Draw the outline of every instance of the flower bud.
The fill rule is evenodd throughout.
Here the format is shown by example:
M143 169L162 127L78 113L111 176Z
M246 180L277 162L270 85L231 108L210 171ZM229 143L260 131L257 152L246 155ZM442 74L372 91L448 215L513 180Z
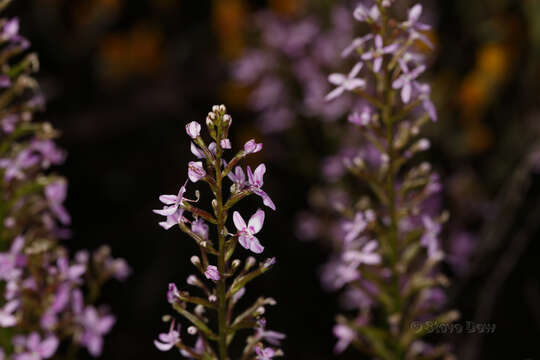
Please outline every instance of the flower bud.
M192 264L198 267L199 265L200 267L201 262L199 257L197 256L192 256L190 260L191 260Z
M186 133L193 139L195 139L200 136L201 126L198 122L193 121L193 122L188 123L186 126Z
M189 285L196 286L199 282L198 278L194 275L189 275L187 279L187 284Z
M187 330L188 334L193 335L197 334L197 328L193 326L189 326Z

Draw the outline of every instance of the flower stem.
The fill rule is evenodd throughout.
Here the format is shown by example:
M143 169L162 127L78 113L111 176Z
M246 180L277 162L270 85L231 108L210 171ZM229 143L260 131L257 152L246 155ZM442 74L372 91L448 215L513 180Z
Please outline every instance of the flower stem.
M224 232L226 216L223 204L222 183L221 160L222 151L220 143L221 135L221 124L218 124L218 130L216 156L215 162L216 182L217 186L216 197L217 204L216 208L217 216L217 226L219 247L218 248L218 269L220 276L217 286L218 308L218 325L219 329L218 338L219 354L220 360L227 360L227 313L226 290L226 280L224 275L226 272L225 249L225 236Z

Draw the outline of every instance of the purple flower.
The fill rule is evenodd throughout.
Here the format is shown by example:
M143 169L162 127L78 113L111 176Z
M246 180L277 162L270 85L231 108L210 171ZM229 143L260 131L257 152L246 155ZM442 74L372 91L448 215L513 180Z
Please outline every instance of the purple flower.
M171 215L167 216L165 221L160 222L157 224L166 230L168 230L174 226L180 224L178 223L184 221L183 214L184 210L182 208L178 208L176 212Z
M261 143L256 143L254 139L252 139L245 143L244 147L244 151L246 155L249 154L256 153L262 150L263 144Z
M340 324L336 324L333 329L334 335L339 339L335 346L334 351L337 355L341 353L349 346L351 342L355 340L356 334L350 327Z
M159 333L158 340L154 340L154 344L158 350L163 351L169 351L174 347L181 341L180 336L180 323L178 326L177 330L174 330L175 323L174 320L171 323L170 328L168 333Z
M192 222L191 230L205 240L208 240L209 226L200 218Z
M63 151L59 150L55 143L50 140L34 140L31 144L30 148L31 150L39 153L42 157L41 162L43 168L47 168L53 164L60 164L65 160L65 155Z
M0 310L0 327L4 328L13 326L17 323L17 319L14 313L17 309L19 307L20 301L18 300L12 300L4 305Z
M188 169L188 176L190 180L194 183L198 182L198 181L206 176L206 171L204 170L203 163L199 161L200 162L195 162L191 161L193 162L189 162Z
M433 121L436 122L438 119L436 108L430 97L431 93L431 88L429 84L422 84L414 81L414 85L419 94L419 98L423 101L422 102L424 109Z
M18 123L19 118L13 114L9 115L5 115L1 121L2 130L6 133L12 133L15 129L17 121Z
M350 45L345 48L342 52L341 56L343 57L347 57L352 53L360 48L362 48L363 44L372 39L373 39L373 34L368 34L364 36L359 38L355 38L351 43Z
M264 221L265 215L263 211L259 209L250 219L247 226L241 215L236 211L233 214L233 221L238 231L239 243L246 249L248 249L255 253L263 253L264 248L259 241L254 235L258 233L262 228Z
M355 268L362 264L371 265L375 265L381 263L381 256L375 252L378 246L377 242L373 240L369 242L363 247L361 251L355 250L349 250L344 253L343 257L346 262L351 262Z
M9 182L14 179L18 179L21 180L25 178L23 170L36 165L39 161L39 157L33 154L31 150L27 149L24 149L17 154L14 159L4 158L0 160L0 167L5 169L4 179Z
M286 338L286 335L282 333L265 329L266 325L266 319L262 319L258 321L258 325L259 325L256 329L256 336L261 339L263 339L269 343L276 346L279 346L281 341Z
M19 340L26 350L25 352L21 353L15 354L14 359L17 360L36 360L47 359L53 356L57 349L59 342L55 336L51 335L42 340L39 334L33 331L27 338L21 337Z
M97 310L93 307L87 307L84 312L80 320L84 330L83 334L80 341L88 350L91 355L98 356L101 354L103 345L103 336L110 332L115 322L115 317L111 315L100 316Z
M421 240L421 244L428 249L428 256L431 257L435 256L440 253L438 236L441 230L441 225L428 216L422 216L422 222L424 226L425 230L424 234L422 236Z
M168 288L167 295L167 299L170 304L174 304L179 296L180 294L177 287L174 283L169 283Z
M257 360L269 360L275 357L275 351L271 348L267 348L257 347L255 348L257 356Z
M350 114L348 118L348 121L354 124L361 126L366 126L370 124L372 119L373 113L372 109L368 106L364 106L361 112L356 112L356 111Z
M373 60L373 72L379 72L382 66L383 60L383 56L386 54L390 54L394 52L399 48L399 44L395 43L384 47L383 44L383 38L378 34L375 38L375 47L372 51L364 53L362 56L362 60Z
M59 219L62 224L67 225L71 222L71 218L69 214L63 206L63 202L65 201L67 190L67 183L64 181L58 181L50 184L45 187L45 194L48 201L50 209L53 213Z
M206 278L215 281L219 281L220 279L220 275L217 267L212 265L208 265L206 270L205 273Z
M183 196L186 190L187 180L184 184L180 189L177 195L162 195L158 198L164 205L168 205L159 210L153 210L154 213L164 216L168 216L172 215L176 213L183 200Z
M266 169L265 164L260 164L253 173L248 165L247 173L248 171L248 180L249 186L251 191L262 198L265 205L273 210L277 210L276 209L275 205L267 193L262 190L262 187L264 183L263 179Z
M380 13L378 9L377 5L373 5L372 7L368 9L365 5L359 4L355 9L353 13L354 18L359 21L364 22L373 22L378 20L380 16Z
M358 237L361 232L364 231L367 226L367 222L362 212L357 212L353 221L348 221L343 223L343 230L346 232L345 239L346 242L350 242Z
M86 272L86 265L82 264L69 265L69 261L66 257L62 256L57 259L57 268L52 270L58 272L60 279L66 281L78 284L82 282L81 276Z
M0 253L0 279L8 281L19 276L20 272L16 267L24 265L26 261L26 257L22 253L24 246L25 241L23 236L18 235L13 241L10 248L9 252L4 253Z
M419 20L422 14L423 8L421 4L417 4L409 9L408 16L407 20L401 24L405 29L410 30L410 29L422 31L426 31L431 29L431 26L426 24L420 23Z
M357 63L348 75L336 73L331 74L328 79L330 83L337 86L336 88L329 93L325 96L326 101L330 101L340 96L346 91L353 91L354 89L364 87L366 84L365 80L356 77L360 72L363 66L363 63Z
M193 139L195 139L200 136L201 126L198 122L194 121L189 123L186 125L186 133Z
M5 23L1 31L1 37L5 40L11 40L14 38L18 37L19 27L19 22L18 18L13 18Z
M220 142L221 147L224 149L231 149L231 143L229 139L222 139Z
M244 172L240 166L236 166L234 170L234 172L230 171L227 176L234 184L236 188L236 191L239 191L243 189L246 183L246 177Z
M415 69L409 72L405 72L397 79L393 82L392 87L397 90L397 89L401 89L401 98L404 103L409 103L411 98L412 88L412 82L425 71L426 68L425 65L420 65Z

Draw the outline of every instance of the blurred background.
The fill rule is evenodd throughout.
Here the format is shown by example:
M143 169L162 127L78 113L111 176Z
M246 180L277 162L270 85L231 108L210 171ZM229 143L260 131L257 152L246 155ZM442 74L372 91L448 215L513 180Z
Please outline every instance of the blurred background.
M41 60L40 82L48 101L47 113L40 115L51 122L63 133L60 143L70 154L65 166L59 170L71 181L67 205L73 217L73 237L67 246L75 249L109 243L116 255L127 258L135 273L127 283L106 288L104 295L119 319L106 344L103 359L178 359L175 353L159 353L151 342L164 327L160 317L170 311L165 295L168 282L183 284L193 269L187 260L197 249L179 230L163 231L151 209L159 207L157 196L163 193L174 193L185 180L191 155L184 127L188 121L203 121L212 104L227 103L234 120L232 143L238 145L253 137L266 143L264 154L253 162L267 162L266 189L277 205L279 211L268 215L262 237L269 255L279 258L274 270L254 283L247 293L273 295L279 302L268 314L270 328L288 333L284 348L288 359L331 359L334 342L331 330L338 303L336 295L322 291L317 273L329 250L315 242L300 242L295 235L297 214L306 208L309 189L317 181L318 167L302 172L287 151L296 138L261 132L246 104L250 91L231 79L231 64L252 45L253 13L266 9L291 20L340 2L325 0L222 0L208 1L157 0L19 0L7 12L21 18L22 33L30 39ZM462 319L496 324L495 335L455 335L453 339L460 359L531 359L540 356L540 273L538 269L540 214L540 102L540 2L536 0L431 0L429 5L435 29L431 35L437 49L430 74L440 115L439 125L429 134L433 141L432 162L441 174L445 185L445 206L453 214L446 235L463 266L446 270L454 280L450 302L462 312ZM311 145L324 154L317 141L313 136ZM317 124L310 124L310 132L322 131ZM352 352L343 354L342 359L358 358Z

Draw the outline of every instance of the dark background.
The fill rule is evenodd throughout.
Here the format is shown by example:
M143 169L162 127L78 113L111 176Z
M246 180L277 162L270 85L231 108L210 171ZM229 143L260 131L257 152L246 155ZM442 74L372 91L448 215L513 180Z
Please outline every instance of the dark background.
M194 271L188 260L197 247L177 229L164 231L156 225L159 218L150 211L159 206L157 195L175 192L187 177L187 162L192 159L184 126L188 121L202 121L212 105L229 99L227 61L236 54L223 41L236 44L235 20L245 25L250 10L267 5L262 1L248 4L247 12L231 16L218 1L59 0L17 1L8 12L21 18L22 32L30 39L41 60L40 82L48 99L47 112L40 117L51 122L63 133L59 143L70 153L66 164L58 170L69 179L70 187L67 205L73 216L73 237L69 242L70 249L91 248L110 243L115 255L127 258L135 273L126 283L106 286L103 301L110 303L119 320L106 341L103 359L155 359L178 358L177 353L158 353L151 341L165 328L160 316L171 312L165 297L168 282L185 283L185 278ZM442 130L432 160L444 175L465 167L481 179L484 199L496 199L525 151L520 133L526 126L510 128L508 122L535 123L537 91L537 50L524 1L439 1L439 57L433 71L442 85ZM536 221L526 220L536 209L539 197L538 178L531 173L517 208L500 207L489 221L512 218L494 249L481 254L468 276L456 277L452 293L453 304L463 313L462 320L476 320L478 309L493 300L493 310L479 319L497 325L495 335L457 335L453 338L459 350L477 349L476 359L522 359L539 357L540 320L539 249ZM337 307L336 297L321 290L317 273L328 252L316 243L301 242L294 237L294 216L307 206L305 197L313 179L297 175L292 164L259 157L253 161L267 161L266 189L279 208L274 214L268 211L262 237L267 255L278 256L278 266L248 288L248 295L264 294L276 298L279 304L267 312L270 327L289 335L283 346L288 359L331 359L334 340L331 331ZM507 75L481 113L473 116L487 134L478 134L478 126L460 122L468 108L459 99L463 84L477 65L478 48L491 41L513 45L504 51L513 52ZM252 137L265 140L253 125L252 115L233 103L233 147ZM449 152L455 138L473 137L470 147ZM267 158L280 148L266 147ZM341 359L359 358L349 351ZM478 220L471 226L478 231L483 227ZM232 10L238 1L228 0Z

